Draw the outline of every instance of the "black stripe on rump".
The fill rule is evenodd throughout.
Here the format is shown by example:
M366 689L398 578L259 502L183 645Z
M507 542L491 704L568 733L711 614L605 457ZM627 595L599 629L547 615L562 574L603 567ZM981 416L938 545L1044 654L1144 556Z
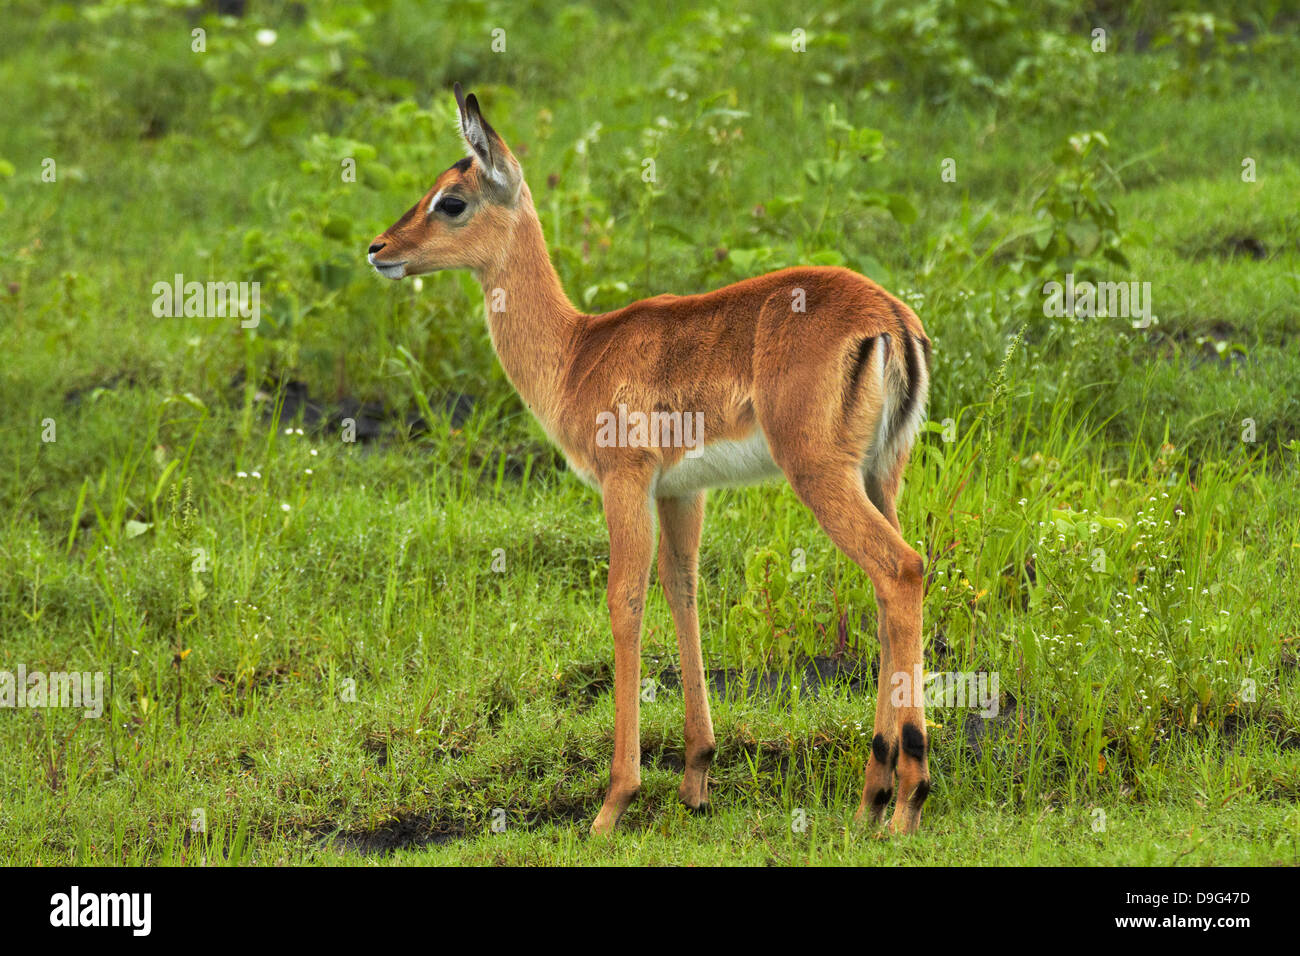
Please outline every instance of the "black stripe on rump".
M863 374L871 358L875 341L873 337L864 338L859 344L850 371L846 387L845 400L845 412L850 411L854 406Z

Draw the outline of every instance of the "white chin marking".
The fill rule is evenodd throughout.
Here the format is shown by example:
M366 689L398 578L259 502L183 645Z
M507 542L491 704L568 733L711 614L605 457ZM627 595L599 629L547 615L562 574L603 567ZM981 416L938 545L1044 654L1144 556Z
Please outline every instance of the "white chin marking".
M405 274L405 264L400 264L388 266L375 264L375 268L383 277L395 280L403 278Z

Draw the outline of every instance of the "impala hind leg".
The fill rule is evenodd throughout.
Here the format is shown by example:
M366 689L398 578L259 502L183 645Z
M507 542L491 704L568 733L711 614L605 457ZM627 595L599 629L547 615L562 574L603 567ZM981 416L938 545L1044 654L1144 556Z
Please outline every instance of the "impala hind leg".
M877 697L870 755L866 769L861 800L855 819L865 819L873 826L880 822L893 795L895 779L895 770L898 759L897 716L890 694L889 676L892 672L890 644L883 613L877 628L881 647Z
M653 530L647 480L615 477L603 484L602 491L610 541L610 561L607 598L615 646L615 737L609 788L599 813L591 828L592 834L609 834L640 788L639 698L640 692L640 632L653 547Z
M881 614L878 621L878 637L880 645L877 697L870 756L866 770L862 795L856 819L866 818L870 824L877 825L882 818L893 795L899 750L896 713L892 701L890 676L893 672L890 645L885 616ZM896 531L900 530L895 504L902 470L901 462L888 476L882 477L869 470L864 473L864 487L870 501Z
M899 786L891 828L909 834L919 826L921 808L930 790L923 688L914 685L921 666L921 616L923 565L920 555L905 543L898 529L869 498L860 472L851 462L802 462L785 471L793 488L810 509L833 542L868 574L874 586L881 620L882 666L879 695L890 699L899 691L900 706L892 706L892 701L877 702L877 726L864 787L864 801L871 816L878 820L890 798L893 774L896 770Z
M704 510L704 494L698 493L690 498L659 499L658 504L660 527L658 573L672 614L678 641L685 712L685 769L679 795L684 804L693 810L704 810L708 804L707 773L715 751L715 739L711 721L701 648L696 598L698 554Z

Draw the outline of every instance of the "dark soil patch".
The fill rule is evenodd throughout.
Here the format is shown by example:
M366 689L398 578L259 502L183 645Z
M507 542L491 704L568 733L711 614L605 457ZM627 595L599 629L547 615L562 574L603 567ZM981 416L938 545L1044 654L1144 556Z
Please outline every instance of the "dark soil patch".
M222 700L226 703L228 712L233 716L243 716L250 702L249 697L252 692L265 693L289 683L297 676L289 663L279 663L274 665L258 668L253 674L241 676L229 671L220 671L212 673L209 678L210 684L222 688Z
M489 829L489 824L453 819L433 814L405 814L393 820L374 826L344 829L328 826L314 827L312 833L315 839L338 849L356 851L366 855L391 853L397 850L441 846L472 837ZM522 818L508 813L504 821L508 829L529 831L550 824L586 824L594 810L584 802L561 801L557 804L526 814Z
M735 668L706 670L706 677L711 695L743 694L747 696L789 697L792 686L797 686L800 699L815 698L828 688L847 690L851 694L864 693L868 685L874 688L879 664L877 658L863 659L845 655L804 658L783 669L758 670ZM613 667L607 660L573 664L559 676L558 698L583 712L591 707L599 697L613 690ZM678 665L669 665L655 673L651 670L647 675L656 679L657 690L678 691L682 684Z
M488 689L483 705L483 711L488 727L494 729L500 726L501 722L519 705L514 689L506 678L502 675L497 675Z
M278 428L298 427L323 440L349 438L365 451L372 451L392 446L402 441L428 434L434 428L417 409L403 408L346 394L329 401L311 395L306 383L292 380L281 384L271 381L264 381L254 393L253 400L263 421ZM494 480L498 466L504 479L522 480L526 473L561 467L563 457L547 443L537 444L528 441L505 446L497 445L469 449L469 459L477 466L488 464L494 469L485 475L485 480ZM476 397L452 391L441 396L428 395L428 405L438 423L444 422L454 433L465 426L478 404ZM239 396L231 400L243 402L243 375L236 375L229 388Z
M1239 331L1226 322L1216 321L1199 330L1181 329L1170 334L1158 333L1154 336L1153 343L1164 360L1171 360L1180 355L1187 357L1192 368L1210 365L1226 368L1235 368L1246 365L1249 357L1243 346L1234 337L1240 335Z
M383 736L371 734L362 741L362 749L373 757L379 770L383 768L388 764L389 752L388 739Z
M969 709L964 712L962 729L965 742L976 759L981 759L986 747L995 747L1004 742L1016 740L1017 733L1024 733L1037 715L1035 708L1028 704L1020 708L1010 694L1004 694L997 714L986 717L977 710Z
M1227 715L1222 721L1222 731L1228 738L1236 738L1255 726L1261 726L1266 734L1273 739L1282 750L1300 750L1300 730L1288 724L1281 713L1273 711L1256 712L1238 712Z
M126 388L133 388L140 384L134 373L124 371L117 373L99 381L91 382L68 390L63 397L64 404L72 406L78 406L88 399L93 400L103 393Z
M613 689L613 668L610 662L606 660L587 662L581 662L570 665L559 675L557 696L560 701L568 703L580 712L584 712L591 707L601 695Z
M709 693L714 696L737 695L788 698L794 685L801 699L815 698L829 688L860 694L875 686L879 664L876 657L867 660L846 656L821 656L796 660L789 668L764 670L734 668L705 670ZM603 695L612 691L614 682L613 667L608 660L574 663L558 677L557 699L584 713ZM678 692L682 686L679 665L671 664L657 671L648 668L646 675L656 681L656 691Z
M230 671L216 671L211 674L211 681L224 687L233 688L237 695L242 696L250 689L268 687L287 682L293 674L292 668L286 662L257 668L252 674L241 677Z
M272 381L263 382L253 396L264 421L276 421L283 426L295 424L314 433L340 435L346 420L352 420L356 442L363 444L391 442L401 437L418 435L429 431L429 423L416 411L398 409L378 402L366 401L354 396L342 395L331 401L312 396L306 383L292 379L282 384ZM453 429L462 427L474 410L476 398L460 393L450 393L441 397L430 397L429 404L432 410L448 419ZM241 372L235 376L230 385L232 392L242 392L244 380Z
M1187 251L1193 259L1217 258L1229 260L1245 258L1255 261L1263 261L1269 258L1270 251L1265 242L1257 237L1249 235L1233 235L1216 242Z
M439 818L431 815L407 815L376 826L343 830L318 828L316 835L339 849L354 850L363 854L383 854L402 849L444 845L463 838L468 834L464 824Z
M863 694L868 686L875 688L879 660L873 658L868 660L847 656L818 656L794 661L789 668L760 671L740 669L711 669L705 672L710 691L714 695L741 694L748 696L779 697L788 698L795 687L801 699L817 698L827 689L846 690L851 694ZM675 690L681 687L680 669L674 664L662 670L656 678L660 689Z

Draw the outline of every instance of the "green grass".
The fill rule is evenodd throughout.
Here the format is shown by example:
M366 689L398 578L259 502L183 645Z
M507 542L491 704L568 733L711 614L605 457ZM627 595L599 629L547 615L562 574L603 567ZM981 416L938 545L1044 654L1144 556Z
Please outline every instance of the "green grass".
M0 49L12 120L0 128L0 354L0 671L101 671L112 687L99 720L68 709L0 709L0 822L8 864L386 863L1211 865L1300 863L1300 398L1300 230L1294 25L1262 3L1220 14L1263 28L1252 44L1227 43L1198 68L1179 44L1137 52L1175 22L1159 3L1121 20L1043 0L1027 10L947 3L807 9L808 52L789 51L790 11L760 0L733 15L687 4L538 13L505 3L405 4L264 5L259 19L219 20L183 6L23 4ZM388 284L364 267L363 248L463 152L452 131L449 86L456 78L479 93L486 113L521 155L566 289L593 312L661 291L694 292L785 264L835 260L867 272L912 301L936 345L930 422L908 471L900 521L927 561L926 668L999 674L1001 713L987 723L962 708L930 709L934 787L920 836L885 840L854 825L877 687L716 694L712 813L693 817L677 804L683 706L671 680L677 645L665 601L653 587L643 637L643 670L660 688L642 707L643 787L612 843L588 840L613 750L612 659L604 592L609 550L598 498L567 474L495 364L473 281L454 274ZM700 618L710 668L798 677L804 657L831 653L841 615L860 654L875 654L875 604L868 584L784 485L711 493L701 557ZM364 445L275 416L277 383L294 379L327 405L345 396L384 404L399 418L464 393L477 400L470 419ZM1096 224L1078 209L1060 227L1081 243L1044 266L1034 262L1037 196L1085 175L1116 210L1127 270L1089 250ZM1152 283L1157 323L1045 317L1041 286L1066 272ZM174 276L262 282L262 325L250 333L228 318L154 318L152 285ZM1111 144L1079 172L1053 157L1070 135L1097 129ZM1088 52L1090 23L1112 30L1111 53ZM193 26L207 29L207 53L189 51ZM490 52L492 27L507 29L507 53ZM657 159L653 190L639 178L645 157ZM357 159L357 183L339 178L344 157ZM1257 160L1256 182L1241 181L1242 157Z

